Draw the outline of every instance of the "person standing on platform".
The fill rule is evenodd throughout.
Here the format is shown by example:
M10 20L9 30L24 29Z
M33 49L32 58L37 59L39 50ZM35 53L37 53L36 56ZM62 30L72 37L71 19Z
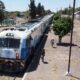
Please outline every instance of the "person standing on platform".
M41 56L42 62L44 62L45 52L45 50L43 48Z

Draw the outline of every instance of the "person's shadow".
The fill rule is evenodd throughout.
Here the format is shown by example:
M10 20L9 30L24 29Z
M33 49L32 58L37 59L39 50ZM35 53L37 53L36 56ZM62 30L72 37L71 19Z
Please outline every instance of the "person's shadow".
M45 56L45 49L42 49L41 55L41 59L44 64L48 64L49 63L44 60Z
M47 64L49 63L45 61L42 63Z
M48 36L45 34L48 34L48 29L47 29L44 35L41 39L39 44L37 45L35 53L36 53L32 62L30 66L29 67L28 71L25 72L30 72L35 71L38 67L40 63L40 61L42 54L42 50L43 50ZM43 62L44 64L48 64L48 62L44 61Z

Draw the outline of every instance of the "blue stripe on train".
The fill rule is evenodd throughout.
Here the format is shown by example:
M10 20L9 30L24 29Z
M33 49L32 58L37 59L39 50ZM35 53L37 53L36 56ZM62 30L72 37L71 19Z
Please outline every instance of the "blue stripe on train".
M30 51L24 48L22 48L21 53L21 59L25 59L24 60L28 57L30 53L28 52Z

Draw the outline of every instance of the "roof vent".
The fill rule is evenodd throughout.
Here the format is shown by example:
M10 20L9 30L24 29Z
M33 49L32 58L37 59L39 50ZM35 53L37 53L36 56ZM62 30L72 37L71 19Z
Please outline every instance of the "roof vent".
M7 33L6 36L10 37L14 37L14 34L12 33Z

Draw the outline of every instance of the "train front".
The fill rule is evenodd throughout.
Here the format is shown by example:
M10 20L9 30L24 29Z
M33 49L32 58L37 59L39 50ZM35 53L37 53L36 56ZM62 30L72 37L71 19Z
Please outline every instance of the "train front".
M22 65L24 62L25 61L21 60L21 50L20 46L21 48L20 43L21 43L20 40L21 42L20 36L20 32L18 31L14 31L8 30L6 31L2 31L0 34L0 68L4 68L3 67L7 69L8 70L12 69L13 67L13 71L15 68L17 71L17 67L19 70L20 66L24 66Z

